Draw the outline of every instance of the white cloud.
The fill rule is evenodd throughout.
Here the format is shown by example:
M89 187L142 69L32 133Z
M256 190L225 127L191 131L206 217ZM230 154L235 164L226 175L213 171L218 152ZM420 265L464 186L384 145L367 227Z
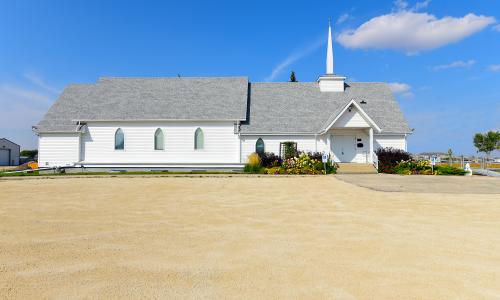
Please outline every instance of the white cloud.
M321 46L325 44L326 38L323 37L304 49L299 50L292 53L281 62L277 65L275 67L272 71L270 75L265 78L264 81L273 81L278 76L287 68L294 63L304 57L318 49Z
M456 61L449 64L443 65L439 65L434 67L433 69L436 71L444 70L454 68L468 68L474 65L476 62L475 60L471 60L465 61L459 60L461 61Z
M8 137L14 141L21 144L22 148L31 148L36 147L36 140L34 134L32 133L31 126L37 124L41 119L54 100L57 96L41 88L27 88L24 86L15 85L8 83L0 83L0 135Z
M32 72L29 72L24 74L24 77L27 79L36 86L45 90L51 93L55 94L59 94L60 92L60 90L49 85L41 78L36 74Z
M398 11L402 11L407 9L408 8L408 4L407 1L401 0L395 0L394 3L395 9Z
M416 3L414 7L414 11L418 11L422 9L424 9L428 7L431 1L432 0L424 0L426 1L418 2Z
M494 72L500 72L500 64L493 64L495 65L491 65L487 68L491 71Z
M425 0L421 2L416 2L416 3L413 7L409 7L409 5L407 1L403 0L395 0L394 3L394 11L400 12L403 11L418 11L422 9L424 9L428 7L431 1L432 0Z
M355 29L346 30L340 33L337 37L337 41L345 47L355 49L385 49L402 50L408 54L412 54L441 47L459 41L480 31L489 25L496 22L495 17L479 16L471 13L461 18L449 17L444 17L440 19L433 15L426 13L420 13L406 9L407 5L398 0L396 6L400 11L376 17L375 17Z
M351 17L348 13L344 13L346 14L343 14L337 19L336 24L341 24L349 20Z
M407 98L412 97L413 97L413 93L411 91L411 86L405 83L395 82L391 83L388 83L388 85L392 92L397 95L400 95Z
M46 104L51 103L51 97L41 92L22 88L14 86L7 84L2 84L0 87L0 102L6 105L11 102L18 101L31 105L38 105L42 104L42 105Z

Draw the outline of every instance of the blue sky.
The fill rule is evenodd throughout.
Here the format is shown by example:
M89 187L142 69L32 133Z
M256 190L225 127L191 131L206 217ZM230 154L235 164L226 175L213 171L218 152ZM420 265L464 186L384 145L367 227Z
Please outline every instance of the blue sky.
M28 148L36 148L36 139L31 130L68 83L92 83L102 76L249 76L252 81L287 81L290 70L295 70L299 81L312 81L325 72L326 39L328 17L332 18L334 40L335 72L347 76L350 81L381 81L390 83L414 133L409 140L409 150L413 152L430 151L445 151L451 147L456 153L473 154L472 135L477 132L500 128L500 2L488 0L464 1L389 1L296 1L76 1L2 1L0 13L0 137L6 137Z

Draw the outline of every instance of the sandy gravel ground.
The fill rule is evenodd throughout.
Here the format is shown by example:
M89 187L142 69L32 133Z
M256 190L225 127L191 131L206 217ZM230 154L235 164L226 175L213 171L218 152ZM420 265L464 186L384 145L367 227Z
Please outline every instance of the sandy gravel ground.
M215 178L85 178L0 181L0 298L188 298L359 299L498 299L500 292L500 194L435 194L374 191L347 183L332 176L318 177Z
M415 175L410 176L387 174L344 174L340 175L336 175L337 178L346 182L352 183L362 187L366 187L377 191L398 192L425 193L443 193L466 194L500 194L500 178L487 177L483 176L435 176L423 175L419 176Z

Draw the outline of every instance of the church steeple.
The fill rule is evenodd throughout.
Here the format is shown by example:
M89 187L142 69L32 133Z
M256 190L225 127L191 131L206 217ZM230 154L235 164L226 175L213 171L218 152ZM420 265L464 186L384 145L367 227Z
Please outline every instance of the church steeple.
M334 64L333 57L332 36L331 29L331 18L329 19L328 36L327 56L326 59L326 74L328 75L332 75L334 74L334 70L333 68Z
M329 18L328 35L327 55L326 60L326 74L318 78L319 87L321 92L344 92L345 88L345 81L346 77L342 76L335 75L334 72L333 47L332 42L331 21Z

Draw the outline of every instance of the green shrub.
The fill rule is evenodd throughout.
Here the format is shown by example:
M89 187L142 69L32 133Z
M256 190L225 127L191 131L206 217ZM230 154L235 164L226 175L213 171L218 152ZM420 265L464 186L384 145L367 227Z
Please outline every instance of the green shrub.
M444 165L440 166L435 166L434 169L434 173L437 175L465 175L466 173L466 171L462 169L450 166Z
M246 164L244 167L243 171L246 173L261 174L265 173L266 171L267 170L263 167L259 165L254 165Z
M397 174L408 175L413 175L417 174L424 175L463 175L467 172L462 169L450 166L445 165L441 166L435 166L432 168L429 161L425 160L413 161L415 160L403 160L398 163L394 168L393 166L393 172Z

